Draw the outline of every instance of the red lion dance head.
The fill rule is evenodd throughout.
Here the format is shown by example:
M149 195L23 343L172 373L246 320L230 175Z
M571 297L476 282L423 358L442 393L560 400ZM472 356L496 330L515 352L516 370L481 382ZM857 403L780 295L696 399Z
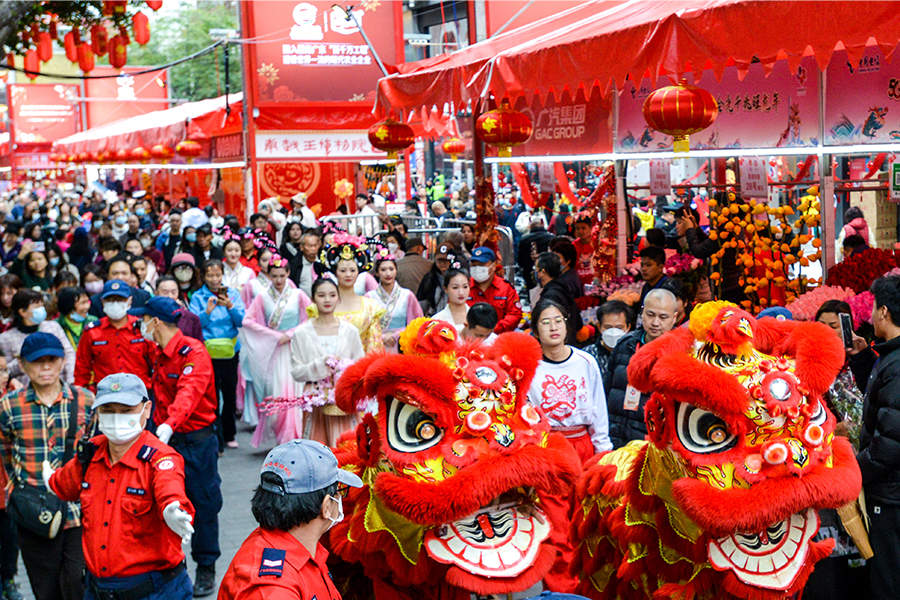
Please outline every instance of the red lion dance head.
M490 347L459 342L455 329L440 320L416 319L400 337L401 354L370 354L346 370L335 389L337 406L350 413L360 402L373 397L378 403L378 416L366 415L357 430L357 441L338 447L338 461L357 472L367 485L351 492L345 501L347 519L334 527L329 537L332 548L345 562L361 563L379 599L468 598L471 592L486 594L526 590L546 576L568 538L568 516L559 496L568 497L581 470L576 453L562 436L550 432L548 421L526 401L526 393L541 355L537 342L521 333L502 334Z
M588 466L575 496L582 502L573 519L574 539L581 543L574 569L582 580L580 592L595 598L738 598L768 600L794 597L801 591L816 562L830 553L833 541L811 542L818 528L817 509L836 508L856 499L862 481L849 441L833 435L835 420L822 399L844 362L844 351L836 335L822 324L756 319L729 302L708 302L693 309L688 328L679 328L638 350L628 368L629 382L643 392L653 392L645 413L649 439L597 457Z

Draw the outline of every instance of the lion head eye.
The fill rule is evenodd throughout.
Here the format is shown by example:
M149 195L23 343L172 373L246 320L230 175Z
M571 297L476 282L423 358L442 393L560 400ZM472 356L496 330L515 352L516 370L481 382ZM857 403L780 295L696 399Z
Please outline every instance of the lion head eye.
M730 432L725 421L713 413L682 402L678 407L676 422L676 429L679 440L687 451L699 454L707 454L725 451L735 446L737 442L737 436Z
M410 453L418 452L434 446L442 439L443 431L434 421L433 417L416 407L390 396L387 400L388 407L387 416L387 440L390 447L397 452Z

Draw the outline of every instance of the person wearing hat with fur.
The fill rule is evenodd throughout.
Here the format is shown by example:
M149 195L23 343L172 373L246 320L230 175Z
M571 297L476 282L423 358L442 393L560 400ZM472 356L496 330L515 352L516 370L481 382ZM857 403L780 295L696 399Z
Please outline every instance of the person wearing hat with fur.
M99 381L92 409L97 412L100 435L92 438L80 455L71 459L60 469L54 470L48 461L43 463L42 476L48 488L62 500L81 502L84 522L83 549L87 569L85 600L101 600L109 597L148 600L190 600L193 596L191 582L185 570L182 540L192 536L193 508L185 493L184 461L176 451L145 429L152 407L146 387L140 377L130 373L113 373Z
M89 422L88 414L94 399L90 391L76 386L69 386L61 377L65 355L62 344L55 335L39 331L26 336L20 351L20 362L29 382L27 386L9 393L0 400L0 436L8 447L1 457L13 488L6 507L16 522L22 559L36 600L79 600L83 597L82 574L84 563L82 552L82 512L78 502L66 502L55 515L49 510L42 510L39 515L27 510L37 492L47 490L42 476L43 462L58 467L72 459L77 439Z
M362 487L362 481L354 474L340 468L334 454L323 444L310 440L292 440L271 450L265 458L260 475L260 482L251 501L251 511L260 526L250 534L236 554L225 575L218 594L218 600L262 600L295 598L327 600L340 600L341 596L331 578L327 564L328 552L320 542L321 537L335 524L343 519L342 499L349 487Z
M160 347L153 374L152 387L156 402L153 418L157 435L163 443L168 443L184 458L186 494L196 510L195 533L192 539L192 558L198 564L193 593L194 597L210 596L215 590L215 562L220 555L218 514L222 507L221 480L218 471L218 437L216 432L217 400L211 359L203 342L183 335L177 325L185 309L171 298L156 296L143 307L131 313L142 318L141 329L143 336Z

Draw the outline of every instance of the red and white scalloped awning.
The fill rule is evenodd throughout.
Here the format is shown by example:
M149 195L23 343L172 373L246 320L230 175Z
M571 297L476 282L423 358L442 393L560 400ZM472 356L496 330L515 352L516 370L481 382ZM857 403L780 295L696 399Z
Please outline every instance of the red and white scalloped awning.
M382 111L417 111L453 102L457 108L490 92L496 97L542 96L597 86L605 92L627 80L640 81L642 77L672 76L712 69L720 75L725 66L734 65L744 70L758 60L768 69L778 60L787 59L794 68L804 56L814 55L823 69L835 50L846 49L852 60L861 56L867 45L878 44L889 61L900 38L900 2L889 1L675 0L671 1L633 0L618 3L594 0L455 52L401 67L399 73L378 80L378 108Z

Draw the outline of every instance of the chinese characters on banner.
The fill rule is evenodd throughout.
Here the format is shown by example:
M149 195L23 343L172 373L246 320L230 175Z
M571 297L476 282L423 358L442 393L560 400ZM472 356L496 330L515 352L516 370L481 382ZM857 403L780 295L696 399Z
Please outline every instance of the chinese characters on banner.
M735 67L726 68L720 82L711 71L706 71L696 85L709 91L717 100L719 111L716 121L708 128L691 136L691 149L815 146L818 139L818 68L813 57L802 61L796 72L791 72L786 61L778 61L767 78L761 64L753 64L743 81L739 81ZM642 114L642 106L645 99L655 89L646 78L638 90L629 84L620 95L616 150L622 152L672 151L672 137L649 128ZM658 88L668 84L662 78L658 83Z
M533 124L533 131L530 140L515 149L517 155L525 156L602 153L611 151L611 98L603 98L595 88L588 100L581 89L573 98L566 92L559 101L550 96L542 103L537 97L527 106L524 99L519 99L514 108L528 114Z
M874 46L867 49L855 65L851 64L845 52L835 52L829 65L826 77L825 129L825 144L887 143L900 141L900 61L886 62L878 47Z
M650 194L654 196L667 195L672 194L671 181L671 161L667 159L650 159L649 166L650 181L649 185L650 189Z
M256 105L290 102L325 101L356 101L373 100L377 79L383 75L355 23L331 0L313 0L301 2L262 0L245 3L244 7L250 12L252 27L248 36L260 38L260 43L249 45L251 73ZM365 30L383 62L394 65L397 61L395 31L400 24L395 22L398 8L394 2L370 2L363 2L351 11Z
M168 108L167 71L156 72L133 76L129 73L141 71L145 67L125 67L121 70L106 66L99 65L92 71L91 76L109 75L122 72L119 77L103 79L85 79L85 94L89 100L85 102L88 129L117 120Z
M766 159L762 157L742 157L739 162L740 184L742 197L749 198L768 198L767 173Z
M372 147L368 140L367 131L337 131L295 132L279 132L261 131L256 134L256 149L258 158L263 159L319 160L352 160L385 158L387 154Z
M9 85L10 113L15 144L46 144L75 133L79 130L79 114L78 105L79 89L77 85L55 84L31 84L27 85Z

